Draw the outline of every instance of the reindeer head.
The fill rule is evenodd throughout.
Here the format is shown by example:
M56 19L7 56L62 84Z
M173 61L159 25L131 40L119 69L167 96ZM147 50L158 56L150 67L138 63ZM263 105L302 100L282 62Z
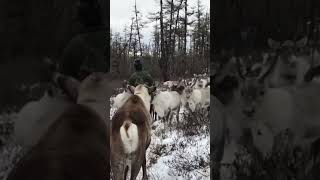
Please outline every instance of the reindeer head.
M54 80L59 87L69 96L71 100L79 104L88 104L95 105L100 104L102 109L104 109L109 97L112 95L113 89L118 88L116 87L121 87L121 81L115 78L116 74L106 73L108 74L102 73L93 73L88 76L81 82L69 76L66 76L59 73L55 73Z
M135 95L139 96L143 101L148 111L150 111L150 107L153 94L155 92L156 88L155 86L150 87L144 84L140 84L135 87L133 86L129 86L127 87L132 94Z

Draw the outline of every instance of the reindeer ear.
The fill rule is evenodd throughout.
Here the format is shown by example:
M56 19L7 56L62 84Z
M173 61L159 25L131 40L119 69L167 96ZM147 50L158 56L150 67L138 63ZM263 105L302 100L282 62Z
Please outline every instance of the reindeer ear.
M149 94L153 93L156 89L156 87L154 86L150 87L148 89Z
M135 87L130 85L127 86L127 87L129 91L133 94L134 94Z
M68 76L64 76L60 74L56 74L56 77L55 75L54 80L58 85L72 100L76 102L78 97L80 82L77 80L73 78Z
M309 38L305 37L297 41L296 42L296 46L302 48L300 47L305 47L307 45L308 39Z
M272 49L278 49L280 46L280 42L274 41L273 39L269 38L268 37L268 41L267 39L269 47Z
M263 59L262 63L264 66L267 62L269 58L269 54L267 53L263 53L262 57L263 55Z
M184 92L182 91L186 88L184 86L180 86L177 88L177 91L180 95Z
M126 88L128 84L127 80L123 80L122 84L123 88Z

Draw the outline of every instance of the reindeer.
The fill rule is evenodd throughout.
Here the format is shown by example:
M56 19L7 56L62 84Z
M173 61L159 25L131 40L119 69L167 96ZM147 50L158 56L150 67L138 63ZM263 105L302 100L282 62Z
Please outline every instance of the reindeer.
M36 145L24 156L10 174L8 180L29 179L81 179L85 180L94 179L109 179L109 172L110 168L109 159L109 137L108 112L105 111L106 107L107 99L112 93L112 86L117 85L117 82L112 74L94 73L84 79L81 83L70 77L59 75L56 76L56 81L70 98L72 103L52 124Z
M305 37L301 39L294 42L289 40L282 43L273 40L269 38L268 43L269 47L277 51L273 56L274 62L276 63L272 69L271 67L271 73L269 73L269 77L266 79L266 83L268 83L270 87L279 87L293 85L293 84L298 85L304 83L304 76L310 68L311 64L310 58L311 54L307 55L307 58L304 53L299 52L306 47L308 39ZM269 66L265 69L270 69Z
M210 83L209 78L207 78L204 76L198 75L200 76L196 76L196 81L197 79L195 86L195 87L199 89L201 88L205 88L209 86L209 81Z
M49 127L65 110L68 107L73 104L67 97L58 93L50 95L50 94L47 90L41 99L37 101L32 101L26 104L20 111L17 119L14 119L14 138L17 143L23 146L31 147L37 143L42 135L46 132Z
M320 136L320 125L319 119L320 115L316 107L320 106L320 99L318 95L320 88L320 84L310 83L303 86L297 86L277 88L267 88L260 90L264 86L260 86L256 91L261 91L265 92L260 94L251 100L251 106L247 109L245 111L248 116L254 120L252 124L252 133L254 138L254 142L259 149L266 153L272 152L273 144L273 138L282 131L286 129L291 129L295 135L295 139L294 143L298 145L303 142L311 141L315 138ZM261 144L263 142L266 144Z
M228 78L227 74L220 73L214 80L215 85L213 91L214 95L219 99L224 106L224 112L226 112L226 129L224 137L226 141L224 153L221 162L231 162L235 158L233 149L242 143L239 138L243 135L242 131L247 128L250 128L254 146L259 150L265 154L270 153L274 148L274 137L284 130L289 129L295 134L294 142L296 145L300 142L308 143L313 141L320 136L319 130L320 125L318 121L320 115L316 107L320 106L320 100L318 94L320 85L315 83L297 83L296 79L282 83L277 82L273 84L269 82L277 67L279 70L275 80L286 80L284 75L287 71L280 71L279 65L284 58L276 54L269 56L269 63L265 65L260 74L256 77L247 77L239 72L239 67L235 67L231 60L228 67L232 69L238 69ZM294 71L291 73L297 75ZM217 108L217 105L212 108ZM227 72L222 70L221 72Z
M211 146L210 151L211 149L210 155L211 153L212 161L211 170L213 179L219 179L220 177L220 163L222 160L224 153L224 145L226 142L227 129L226 125L227 121L227 115L225 111L224 106L219 99L218 99L212 94L210 97L210 101L213 105L213 107L215 107L210 109L210 114L213 116L210 116L211 120L210 127L210 142Z
M164 86L168 88L172 88L171 87L178 84L180 82L176 81L166 81L162 83L163 85Z
M210 104L210 99L209 101L210 95L210 88L208 87L204 88L198 89L194 89L190 97L187 101L187 105L193 113L196 109L204 108L208 108Z
M122 106L129 98L132 94L126 90L123 91L123 92L117 95L114 99L114 107L118 109L118 108L122 107Z
M246 115L246 119L251 119L250 124L254 144L264 153L270 153L274 147L274 137L282 131L289 129L295 134L294 143L301 146L300 142L306 142L313 141L316 137L320 136L320 133L316 133L320 128L320 124L318 121L320 115L316 109L320 104L318 93L320 89L320 85L316 83L304 83L278 84L278 86L270 86L265 82L271 79L267 79L277 67L278 69L281 59L278 57L273 60L273 65L270 66L257 77L245 78L240 80L241 87L237 90L241 92L239 97L243 103L242 111ZM301 80L301 78L297 78L297 80ZM279 75L278 78L282 78Z
M152 102L155 111L160 118L164 118L164 121L167 122L172 123L173 111L176 113L177 123L179 123L179 114L181 103L182 95L184 88L185 87L180 85L178 86L176 85L171 88L171 91L163 91L158 93L154 98Z
M180 81L184 84L184 91L183 89L181 100L182 106L186 106L187 102L187 101L190 97L196 84L197 80L198 79L194 78L189 81L185 80Z
M136 87L129 86L133 94L120 109L119 108L112 118L111 135L111 163L114 180L122 179L126 179L129 168L131 171L130 175L132 180L136 179L142 165L143 173L143 179L147 179L146 166L146 151L151 141L151 130L150 128L151 118L149 113L150 109L150 99L151 101L150 93L156 89L154 88L148 88L143 85L139 85Z
M220 164L232 164L236 157L235 153L238 147L245 145L241 141L240 137L241 137L245 129L249 127L249 122L244 118L246 117L243 111L244 104L242 99L240 89L242 85L240 83L240 77L229 75L221 74L225 77L216 76L213 80L215 85L213 88L210 98L210 103L212 103L212 108L209 109L214 114L211 116L211 125L214 126L212 130L212 140L214 144L213 148L214 150L213 154L215 157L213 164L216 169L214 177L221 177L222 180L227 176L233 173L231 172L225 171L224 167L220 167Z

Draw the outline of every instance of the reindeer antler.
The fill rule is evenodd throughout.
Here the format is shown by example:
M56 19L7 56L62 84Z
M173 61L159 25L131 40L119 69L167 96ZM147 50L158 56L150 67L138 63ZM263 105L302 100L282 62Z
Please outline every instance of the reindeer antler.
M194 79L192 83L194 84L191 84L191 88L193 88L193 87L196 83L198 79L198 77L194 78Z

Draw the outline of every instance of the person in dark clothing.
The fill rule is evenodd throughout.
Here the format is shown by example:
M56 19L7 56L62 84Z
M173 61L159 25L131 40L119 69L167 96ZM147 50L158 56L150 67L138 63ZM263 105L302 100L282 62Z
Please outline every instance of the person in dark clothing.
M71 76L79 80L81 80L92 72L109 72L109 68L110 64L106 55L107 49L106 45L107 43L107 31L105 26L102 21L100 7L97 1L93 0L80 0L76 7L77 11L77 19L82 25L85 31L72 38L71 40L63 51L61 61L59 64L59 71L64 74Z
M143 70L141 59L136 59L134 62L135 72L131 76L129 79L129 85L136 86L140 84L146 84L148 86L154 86L154 81L152 77L148 72Z

